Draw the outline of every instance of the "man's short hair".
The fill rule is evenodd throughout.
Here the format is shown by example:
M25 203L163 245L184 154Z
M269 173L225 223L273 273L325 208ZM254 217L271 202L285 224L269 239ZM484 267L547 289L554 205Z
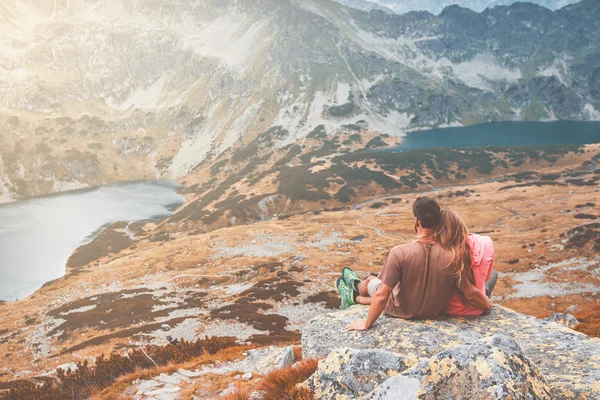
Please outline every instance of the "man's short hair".
M419 220L422 227L426 229L432 229L436 228L439 224L441 220L441 208L439 204L435 199L427 197L418 197L413 206L413 213L415 217Z

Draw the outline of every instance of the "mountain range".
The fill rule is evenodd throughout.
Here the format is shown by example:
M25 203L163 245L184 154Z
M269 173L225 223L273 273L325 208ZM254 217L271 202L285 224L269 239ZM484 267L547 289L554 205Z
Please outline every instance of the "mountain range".
M600 2L587 0L554 11L525 2L478 12L458 6L447 6L438 16L422 11L402 15L356 10L328 0L166 0L25 0L0 3L0 158L0 199L4 201L118 180L161 177L182 180L202 161L211 159L236 143L252 141L267 130L279 132L276 146L284 147L324 126L329 134L357 127L397 136L409 130L503 120L600 120Z
M374 10L382 10L391 13L403 14L412 11L427 11L436 14L441 13L444 8L451 5L457 5L480 12L487 8L491 8L497 6L508 6L518 1L512 0L336 0L341 3L348 6L367 11ZM533 0L529 2L554 10L558 9L577 2L580 0Z

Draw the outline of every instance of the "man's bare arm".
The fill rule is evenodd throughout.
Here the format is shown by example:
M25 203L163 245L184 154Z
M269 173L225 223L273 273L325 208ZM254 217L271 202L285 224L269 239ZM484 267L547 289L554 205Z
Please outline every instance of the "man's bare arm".
M486 314L490 313L492 309L492 304L488 297L478 289L474 286L468 283L466 279L461 279L459 284L458 289L465 297L470 304L477 308L481 310Z
M354 331L358 330L358 331L370 329L383 312L392 292L393 288L382 283L376 293L372 300L366 320L355 321L347 326L347 330Z

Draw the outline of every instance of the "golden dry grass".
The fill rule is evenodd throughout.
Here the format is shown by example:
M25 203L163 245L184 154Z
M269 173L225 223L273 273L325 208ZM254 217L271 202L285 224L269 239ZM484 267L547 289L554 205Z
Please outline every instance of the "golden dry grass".
M300 383L304 382L313 374L317 367L319 361L312 359L302 361L298 364L273 371L262 378L254 389L263 393L263 400L306 400L313 399L313 393L309 389L296 386ZM247 400L251 391L248 387L241 387L231 394L222 398L225 400Z
M294 359L297 361L299 361L303 359L303 354L302 347L300 346L295 346L293 347L294 353Z
M139 370L131 374L125 375L116 380L114 384L89 399L91 400L110 400L125 399L123 392L131 386L132 382L138 379L149 379L163 373L172 373L180 369L188 369L217 362L223 362L232 361L240 357L242 353L250 349L254 348L254 346L237 346L222 350L214 354L206 354L181 364L171 364L159 367L153 369Z
M598 305L594 308L580 313L577 313L575 316L581 323L574 328L578 331L592 337L600 337L600 305Z

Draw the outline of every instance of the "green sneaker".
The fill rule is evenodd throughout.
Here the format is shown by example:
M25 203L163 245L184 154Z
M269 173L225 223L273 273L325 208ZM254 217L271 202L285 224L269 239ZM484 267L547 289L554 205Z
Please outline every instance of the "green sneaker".
M342 270L342 277L344 281L348 286L354 290L358 291L358 287L357 286L361 281L361 280L357 274L349 268L345 266Z
M340 295L341 299L341 308L344 309L348 308L351 306L356 304L354 296L354 292L352 288L347 285L342 278L336 280L335 286L336 292Z

